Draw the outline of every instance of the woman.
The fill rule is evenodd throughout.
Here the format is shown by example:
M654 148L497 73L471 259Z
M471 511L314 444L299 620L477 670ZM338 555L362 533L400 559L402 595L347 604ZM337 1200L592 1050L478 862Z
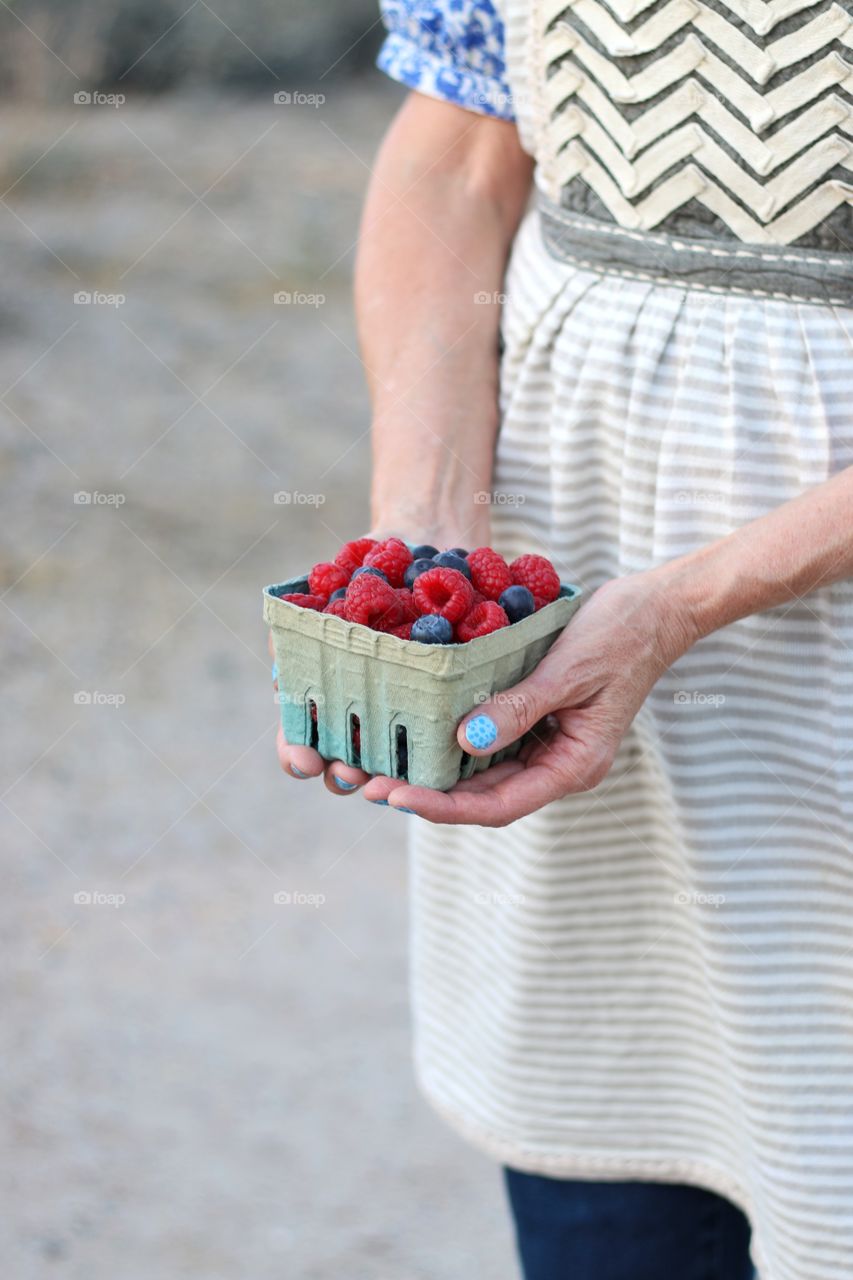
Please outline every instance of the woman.
M281 765L296 777L323 775L328 789L414 812L413 956L417 1073L430 1100L463 1135L504 1163L527 1280L738 1280L751 1275L750 1248L763 1280L835 1280L853 1273L853 869L850 828L853 805L853 375L852 0L826 7L791 0L505 0L386 0L382 68L411 88L375 163L360 241L356 286L362 345L375 408L374 530L447 546L492 543L509 557L540 550L593 595L530 678L469 715L489 753L537 727L524 755L441 794L364 773L280 742Z

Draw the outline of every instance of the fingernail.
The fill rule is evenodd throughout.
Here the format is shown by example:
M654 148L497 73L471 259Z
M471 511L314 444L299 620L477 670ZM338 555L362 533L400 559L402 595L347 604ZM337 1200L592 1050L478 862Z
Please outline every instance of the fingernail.
M304 779L309 776L292 763L290 766L291 773L298 778Z
M415 811L403 806L388 806L395 809L395 811L413 815L418 816Z
M275 681L278 679L278 670L277 663L273 662L271 669L272 680Z
M488 715L481 714L469 720L465 727L465 736L470 745L479 750L487 748L493 744L497 738L498 732L496 724Z
M375 800L371 800L370 802L377 805L388 806L389 804L388 799L377 799Z
M358 784L347 781L334 774L334 782L339 788L345 791L350 791L356 788Z

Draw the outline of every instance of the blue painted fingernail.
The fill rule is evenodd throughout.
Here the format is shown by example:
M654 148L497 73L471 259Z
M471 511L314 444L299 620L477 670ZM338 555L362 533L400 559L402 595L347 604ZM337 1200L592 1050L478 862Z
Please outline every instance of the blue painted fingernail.
M295 776L303 779L309 776L292 763L290 766L291 773Z
M403 806L388 806L395 809L395 811L413 815L418 816L415 811Z
M271 669L272 680L275 681L278 679L278 670L277 663L273 662Z
M356 788L358 784L347 781L334 774L334 782L339 788L345 791L350 791Z
M388 799L377 799L375 800L371 800L370 802L377 805L388 806L389 804Z
M470 745L480 750L490 747L497 740L498 732L496 724L488 715L480 714L469 721L465 728L465 736Z

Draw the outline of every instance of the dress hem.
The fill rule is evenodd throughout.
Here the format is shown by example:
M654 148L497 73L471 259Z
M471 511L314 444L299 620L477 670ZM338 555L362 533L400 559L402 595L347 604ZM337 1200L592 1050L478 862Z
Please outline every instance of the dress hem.
M752 1203L744 1188L725 1171L698 1160L668 1159L643 1159L539 1152L519 1146L473 1121L445 1099L416 1064L415 1076L418 1087L428 1104L453 1131L470 1145L499 1163L526 1173L593 1181L649 1181L687 1184L724 1196L746 1215L752 1231L751 1255L761 1280L775 1280L768 1272L756 1234Z

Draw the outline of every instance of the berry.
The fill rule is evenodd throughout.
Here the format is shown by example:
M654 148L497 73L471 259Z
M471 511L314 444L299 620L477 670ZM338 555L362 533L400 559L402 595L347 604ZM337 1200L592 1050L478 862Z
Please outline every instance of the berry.
M415 620L419 615L419 611L415 602L411 591L406 588L400 588L395 591L401 604L405 620L410 622Z
M488 599L498 601L503 591L512 585L513 580L509 567L503 557L487 546L476 549L469 554L467 562L471 571L471 579L475 589Z
M467 550L459 547L455 547L450 549L448 553L456 556L462 559L467 559L469 554Z
M346 593L346 587L342 586L331 593L329 597L329 602L344 598Z
M402 606L395 590L385 581L370 574L366 574L352 579L347 589L345 600L346 619L379 630L388 630L392 627L400 625L404 621Z
M404 574L406 569L412 561L412 553L405 544L399 538L390 538L381 543L367 554L364 559L365 566L379 568L385 575L393 587L400 587L404 585Z
M348 576L352 575L356 568L362 565L366 555L378 545L377 540L370 538L362 538L345 543L334 558L334 563L347 572Z
M318 611L323 611L327 602L325 597L304 593L289 593L278 597L282 600L307 609L312 609Z
M536 608L534 596L526 586L514 585L508 588L501 595L498 602L505 612L511 624L516 623L533 614Z
M411 622L406 622L397 627L391 628L389 633L402 639L407 640L411 638L411 634L413 623Z
M456 637L461 642L468 642L478 637L486 635L510 625L508 616L502 607L494 601L488 600L482 604L474 606L464 618L457 624Z
M411 589L416 578L422 573L434 567L432 558L418 557L407 567L404 576L404 586Z
M360 576L365 574L375 576L386 582L388 581L387 577L381 569L363 566L354 571L350 580L351 582L355 580Z
M451 552L443 552L434 558L433 563L434 566L442 567L452 569L463 574L466 578L471 579L471 571L466 560Z
M470 609L473 599L473 589L467 578L453 568L441 567L434 567L415 579L413 590L414 601L422 614L440 614L452 623L458 622Z
M411 626L410 639L426 644L447 644L453 642L453 627L446 617L436 614L425 614L417 619Z
M420 544L412 549L412 555L414 560L425 558L431 560L439 553L438 549L428 544Z
M335 563L319 563L313 567L309 574L309 585L311 593L328 598L336 590L347 585L349 578L349 574Z
M534 598L535 612L552 602L542 597L534 594Z
M547 603L557 599L560 588L559 578L551 562L543 556L533 554L520 556L509 565L513 583L527 587L534 596L541 596Z
M330 599L327 605L322 611L326 614L330 614L343 619L347 619L346 607L346 603L342 594L336 598Z

